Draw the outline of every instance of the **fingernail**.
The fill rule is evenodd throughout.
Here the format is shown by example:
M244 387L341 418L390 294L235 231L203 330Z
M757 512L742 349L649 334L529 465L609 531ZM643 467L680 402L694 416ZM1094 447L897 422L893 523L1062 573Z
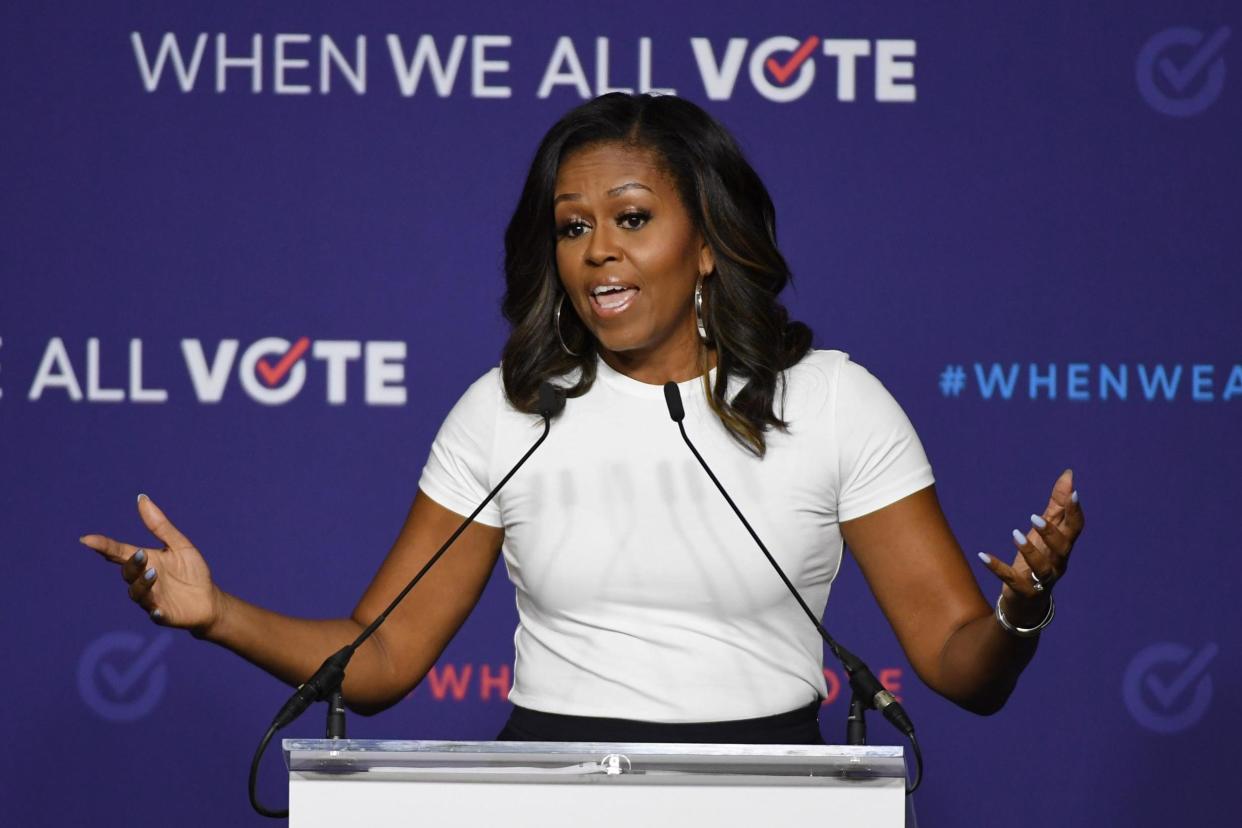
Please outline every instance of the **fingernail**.
M1045 520L1041 517L1037 515L1033 514L1030 517L1031 523L1036 527L1041 529L1046 528L1047 524Z
M143 575L144 580L149 582L153 580L156 575L156 571L152 568L146 570Z
M1016 529L1012 530L1012 536L1015 543L1019 546L1025 545L1027 541L1026 537L1023 533Z
M148 496L144 493L139 493L137 496L137 502L139 503L144 499L148 499Z
M985 564L990 564L992 560L992 556L981 551L978 555L979 559Z
M156 620L160 620L163 618L163 614L160 609L155 609L150 614L152 619Z
M138 564L143 564L146 559L146 555L144 550L140 549L134 555L135 559Z
M1076 489L1072 491L1070 498L1072 502L1077 503L1079 502L1079 497L1078 492Z

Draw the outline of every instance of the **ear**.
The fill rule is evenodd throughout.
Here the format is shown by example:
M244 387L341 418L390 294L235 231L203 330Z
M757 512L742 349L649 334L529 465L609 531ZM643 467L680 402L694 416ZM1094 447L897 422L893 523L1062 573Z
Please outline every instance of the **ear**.
M706 242L702 242L699 253L698 262L698 272L705 277L711 274L715 271L715 261L713 252L710 247Z

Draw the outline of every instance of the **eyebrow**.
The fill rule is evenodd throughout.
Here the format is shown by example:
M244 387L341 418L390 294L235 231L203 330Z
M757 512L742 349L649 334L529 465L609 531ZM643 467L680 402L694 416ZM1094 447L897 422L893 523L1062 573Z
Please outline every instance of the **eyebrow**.
M653 192L649 187L638 182L628 182L605 192L608 197L615 197L628 190L633 189L641 189ZM554 197L554 205L563 201L568 201L581 200L582 196L578 193L564 193Z

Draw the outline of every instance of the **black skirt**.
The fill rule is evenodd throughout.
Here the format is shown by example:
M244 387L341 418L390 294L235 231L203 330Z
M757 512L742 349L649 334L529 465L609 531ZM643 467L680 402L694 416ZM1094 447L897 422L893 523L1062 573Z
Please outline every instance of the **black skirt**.
M682 723L662 723L622 719L577 716L548 713L515 706L504 728L497 737L498 741L683 743L824 745L818 721L819 700L806 707L770 716L732 721Z

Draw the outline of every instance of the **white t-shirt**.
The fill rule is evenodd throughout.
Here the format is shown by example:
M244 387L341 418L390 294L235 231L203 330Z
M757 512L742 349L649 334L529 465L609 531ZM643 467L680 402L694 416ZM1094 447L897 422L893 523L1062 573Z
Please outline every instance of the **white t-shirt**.
M684 443L668 414L662 388L627 377L599 361L596 383L586 395L568 401L545 442L477 519L505 530L503 558L516 591L518 618L512 703L551 713L665 722L718 721L760 717L799 708L826 694L820 637ZM767 431L767 455L761 460L734 442L706 402L701 378L680 384L688 435L813 611L822 614L843 553L839 523L869 513L933 483L932 472L919 439L903 410L876 378L840 351L812 351L788 371L783 415L790 432ZM458 514L469 514L541 433L542 418L518 412L505 400L499 366L471 385L441 426L419 484L425 495Z

